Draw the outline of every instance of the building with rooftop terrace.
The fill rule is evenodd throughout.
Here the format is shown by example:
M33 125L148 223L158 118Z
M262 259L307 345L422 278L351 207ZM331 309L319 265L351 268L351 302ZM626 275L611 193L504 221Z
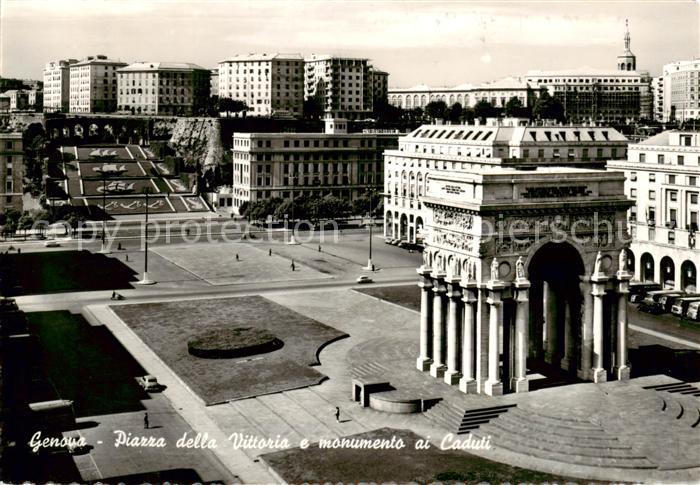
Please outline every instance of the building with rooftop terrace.
M190 116L200 114L205 111L208 104L210 93L210 70L190 63L154 62L138 62L117 70L118 100L118 110L138 114Z
M386 239L420 243L424 236L425 211L422 202L422 196L427 193L432 175L445 172L472 173L495 167L514 167L523 169L550 166L562 166L603 169L607 160L626 159L627 139L615 129L597 126L530 125L523 119L506 119L498 121L490 119L488 125L424 125L399 139L398 149L388 150L384 154L385 234Z
M628 212L629 230L633 237L629 262L636 279L643 281L654 281L668 288L690 291L697 291L697 272L700 261L700 249L697 244L698 224L700 209L700 132L666 131L635 144L629 145L627 158L608 162L608 171L622 171L626 174L625 193L637 203Z
M70 113L102 113L113 112L117 109L118 93L117 70L128 65L123 62L111 59L104 55L89 56L78 62L70 65L70 86L69 109Z

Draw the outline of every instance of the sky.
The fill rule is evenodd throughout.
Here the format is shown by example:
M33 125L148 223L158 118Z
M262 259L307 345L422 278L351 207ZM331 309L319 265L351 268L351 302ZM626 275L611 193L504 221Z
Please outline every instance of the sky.
M587 0L529 2L522 0L464 1L460 0L406 1L319 1L167 0L0 0L0 76L41 79L46 61L102 54L128 62L143 61L193 62L208 68L216 68L218 62L239 53L319 53L371 58L373 66L389 72L391 87L407 87L419 84L450 86L465 83L477 84L513 75L522 75L532 69L615 68L616 56L622 52L626 18L630 20L631 50L637 55L637 67L658 76L663 64L700 56L700 0L593 1Z

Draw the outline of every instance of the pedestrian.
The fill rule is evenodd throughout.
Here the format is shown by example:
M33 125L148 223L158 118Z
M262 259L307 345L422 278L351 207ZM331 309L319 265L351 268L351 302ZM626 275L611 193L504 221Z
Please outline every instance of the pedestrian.
M340 415L340 411L339 407L336 406L335 411L335 417L337 422L339 423L340 421L339 417Z
M272 256L272 251L270 247L268 254L270 256Z
M123 249L121 243L118 243L118 248L116 249L121 250Z
M295 271L295 265L294 261L292 261L291 266L291 270L294 271Z
M239 262L239 256L237 252L235 256L237 262L238 260Z
M149 429L149 419L147 411L144 415L144 429Z
M318 247L318 252L322 252L322 248L320 244Z
M128 262L129 262L129 257L127 253L125 256L125 261Z
M116 293L117 292L113 291L111 296L111 300L115 300L116 298Z
M376 265L372 264L372 272L376 271L375 270L375 266Z
M21 254L21 248L17 248L17 254Z

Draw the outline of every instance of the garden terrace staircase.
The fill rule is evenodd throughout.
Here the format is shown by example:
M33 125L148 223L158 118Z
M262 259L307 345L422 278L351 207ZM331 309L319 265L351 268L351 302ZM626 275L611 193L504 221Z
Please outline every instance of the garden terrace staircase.
M434 423L452 433L459 434L464 434L476 429L502 414L517 406L512 404L471 409L465 410L447 402L440 402L425 412L425 416Z

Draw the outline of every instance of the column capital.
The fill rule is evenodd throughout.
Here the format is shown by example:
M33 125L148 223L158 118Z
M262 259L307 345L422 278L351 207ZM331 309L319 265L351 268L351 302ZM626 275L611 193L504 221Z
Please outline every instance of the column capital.
M606 275L602 273L594 273L591 277L591 282L595 283L599 283L603 284L608 282L610 278Z
M604 282L594 282L592 285L592 289L591 293L593 296L597 296L599 297L604 295L606 286Z
M514 287L518 290L523 290L528 289L531 287L531 283L526 279L516 279L514 283Z
M506 288L506 283L502 281L498 280L488 280L485 287L494 292L499 292Z
M416 269L417 273L421 276L430 277L432 272L432 268L423 265Z
M440 269L433 269L431 273L432 278L436 280L444 280L447 274L443 271L438 270Z

